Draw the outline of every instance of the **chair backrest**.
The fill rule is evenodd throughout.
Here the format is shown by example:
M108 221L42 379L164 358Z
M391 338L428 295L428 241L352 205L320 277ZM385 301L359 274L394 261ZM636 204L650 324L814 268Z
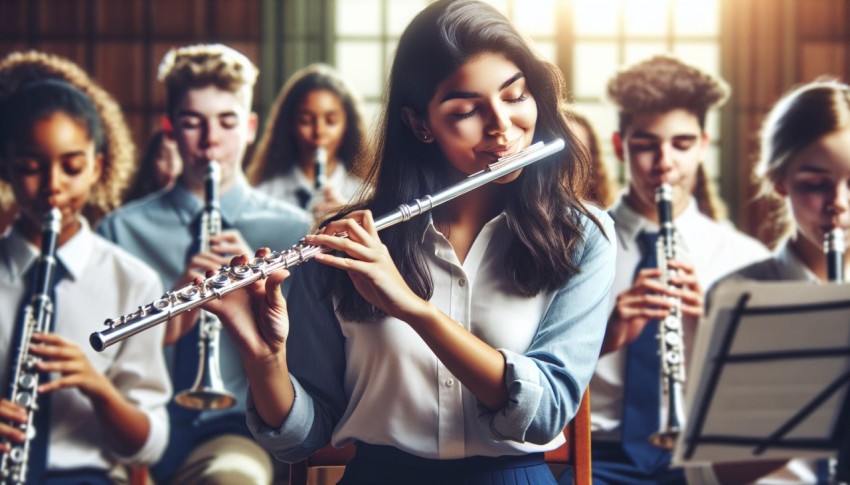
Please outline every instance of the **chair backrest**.
M573 466L574 485L592 485L591 454L590 398L590 391L586 390L576 415L564 431L566 442L560 448L545 453L545 460L548 464L556 466L563 465ZM322 485L326 483L335 483L348 461L353 457L355 450L355 445L349 445L340 449L328 445L313 454L306 460L290 465L289 474L289 485Z
M588 388L585 392L576 415L564 430L566 441L561 447L545 453L545 461L551 465L567 465L573 468L574 485L592 485L591 435L590 392Z

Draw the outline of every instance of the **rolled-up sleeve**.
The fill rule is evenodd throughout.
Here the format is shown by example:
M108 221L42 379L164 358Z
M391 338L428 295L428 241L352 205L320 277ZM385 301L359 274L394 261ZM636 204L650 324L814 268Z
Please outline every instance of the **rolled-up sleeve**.
M594 211L605 232L588 219L584 221L584 243L578 253L580 272L572 277L555 295L540 324L536 335L527 351L522 354L499 348L505 358L506 366L505 378L509 397L507 407L492 413L479 403L479 424L488 428L494 439L543 444L552 441L575 415L598 359L607 321L609 296L615 272L616 246L612 221L606 213Z
M287 361L296 395L291 412L279 428L271 428L264 423L257 413L249 388L248 397L247 424L256 441L279 460L292 463L302 460L329 442L334 428L345 410L347 402L343 385L345 362L344 340L334 311L331 297L326 294L322 277L329 273L318 264L306 264L295 269L287 298L289 317L291 323L287 346Z
M114 458L120 462L149 465L157 462L167 446L169 430L169 421L166 408L172 394L172 388L161 349L165 327L161 325L150 329L122 342L120 349L106 373L107 377L124 397L135 405L147 417L150 427L146 441L141 448L131 455L124 456L112 451ZM148 277L140 280L152 283L145 289L136 287L137 292L132 301L154 301L161 293L162 289L155 275L151 270Z

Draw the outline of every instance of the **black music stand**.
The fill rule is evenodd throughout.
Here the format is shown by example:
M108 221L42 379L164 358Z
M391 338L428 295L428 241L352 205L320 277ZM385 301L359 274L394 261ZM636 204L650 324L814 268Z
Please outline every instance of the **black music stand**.
M761 459L839 457L837 477L844 482L850 480L850 285L815 285L810 283L731 281L714 291L711 313L700 325L688 380L687 423L677 445L675 461L680 464L712 462L745 461Z

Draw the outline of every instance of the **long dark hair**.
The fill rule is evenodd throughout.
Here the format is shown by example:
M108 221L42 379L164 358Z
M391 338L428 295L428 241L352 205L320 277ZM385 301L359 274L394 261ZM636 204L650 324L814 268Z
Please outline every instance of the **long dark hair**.
M505 257L506 274L518 293L529 296L559 288L578 271L576 248L583 238L580 214L584 214L599 225L580 202L577 194L586 181L589 163L559 109L563 97L563 80L557 68L536 56L527 42L506 18L489 5L477 1L443 0L431 4L416 16L402 34L391 71L387 96L373 150L376 163L369 177L375 188L373 198L363 205L379 215L415 198L434 192L444 186L442 173L448 162L436 144L422 144L402 120L402 107L408 107L424 118L438 84L475 55L489 52L503 54L524 73L528 88L537 103L538 113L534 141L566 140L566 148L557 158L526 167L516 181L511 183L505 208L507 225L513 236ZM381 236L401 274L414 292L427 300L433 295L433 283L420 242L428 224L427 216L382 231ZM343 317L352 320L370 320L381 316L381 312L360 296L345 272L336 272L332 287L339 298L338 310Z
M348 171L352 170L354 163L364 144L365 130L358 99L340 75L330 66L323 64L313 64L295 73L281 90L270 111L266 127L255 152L246 170L249 182L254 185L278 175L286 173L297 164L300 158L295 134L296 118L299 106L311 92L319 90L332 92L341 102L345 115L346 128L339 146L337 155Z

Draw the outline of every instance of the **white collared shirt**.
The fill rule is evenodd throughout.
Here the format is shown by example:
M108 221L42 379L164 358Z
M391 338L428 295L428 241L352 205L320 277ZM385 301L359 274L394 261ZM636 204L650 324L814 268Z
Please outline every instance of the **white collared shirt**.
M695 200L691 199L685 211L676 218L674 222L678 236L680 259L694 265L696 276L702 289L707 290L714 281L728 273L745 265L768 257L770 253L760 242L739 232L729 225L712 220L699 211ZM594 439L619 440L619 428L622 420L623 392L627 346L600 357L591 385L592 428L594 432ZM638 236L644 231L658 231L658 226L640 215L625 203L621 196L610 211L614 220L618 241L618 249L615 278L611 292L610 313L618 295L631 287L636 269L641 259L641 249L637 243ZM696 320L687 317L684 322L686 358L693 347Z
M512 239L504 214L485 224L462 264L448 241L431 223L423 233L423 254L434 284L431 302L449 317L504 355L509 399L504 409L489 411L457 379L409 325L391 316L368 322L346 321L335 312L335 302L323 297L322 268L306 265L295 271L288 306L291 325L287 348L287 359L296 396L290 414L279 429L266 427L249 402L248 425L258 442L281 460L292 462L302 459L331 440L337 447L353 441L392 446L420 457L435 459L512 455L554 449L563 442L562 428L575 413L598 356L604 331L616 247L610 217L592 208L606 233L585 217L580 218L585 239L576 248L575 261L581 270L556 291L542 291L534 296L521 296L505 272L505 252Z
M316 197L315 183L307 178L300 166L295 165L289 172L257 183L256 189L276 199L285 201L300 207L301 203L298 196L298 191L303 191L312 197ZM343 203L347 204L354 201L359 194L359 190L363 184L363 180L349 173L343 163L337 163L333 172L328 174L326 182L327 186L335 188Z
M168 422L165 406L171 395L171 387L161 350L164 330L162 326L153 328L98 353L89 344L89 334L102 328L103 321L129 312L141 304L158 298L162 292L160 280L156 273L136 258L91 232L86 220L81 219L82 228L57 250L57 258L69 274L56 284L56 312L55 333L78 344L94 367L107 376L120 393L146 415L151 426L145 445L132 456L118 456L104 439L105 431L89 400L77 389L56 390L51 397L50 434L48 468L53 470L83 467L110 469L116 461L149 464L155 463L167 446ZM0 238L0 362L5 364L0 371L0 388L8 393L12 353L18 345L12 342L18 317L18 310L25 293L24 277L41 252L13 228Z

